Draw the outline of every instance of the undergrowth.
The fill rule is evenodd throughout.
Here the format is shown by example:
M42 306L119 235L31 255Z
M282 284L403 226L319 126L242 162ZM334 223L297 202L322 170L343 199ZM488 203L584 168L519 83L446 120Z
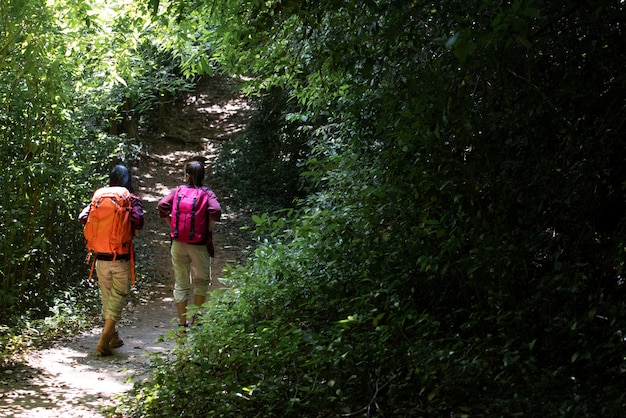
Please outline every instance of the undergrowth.
M99 291L97 287L85 282L73 287L69 288L55 298L49 309L49 315L38 319L26 312L18 317L12 318L11 325L0 325L0 363L23 361L30 350L41 348L46 343L57 338L74 334L80 331L94 326L100 310Z

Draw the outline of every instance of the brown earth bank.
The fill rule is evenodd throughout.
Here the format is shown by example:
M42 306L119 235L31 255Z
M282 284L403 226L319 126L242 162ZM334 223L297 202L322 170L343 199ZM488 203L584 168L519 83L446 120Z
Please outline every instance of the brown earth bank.
M0 417L105 417L102 408L114 403L112 397L131 389L134 380L147 371L151 353L166 351L176 343L167 337L175 327L175 308L172 297L173 275L170 259L168 230L166 224L157 216L156 207L158 200L182 182L183 163L194 157L203 157L207 162L208 170L219 155L222 144L243 129L251 110L247 103L236 91L234 81L224 77L212 77L199 83L195 91L183 95L172 104L161 123L161 131L142 135L140 156L136 165L132 167L136 189L143 202L145 214L145 227L135 241L137 256L137 281L117 329L126 344L114 350L114 355L102 358L95 348L102 328L95 328L55 341L45 348L27 353L23 363L5 366L0 371ZM232 205L226 191L219 188L219 173L212 173L205 183L215 191L222 205L223 212L222 221L215 226L214 238L216 251L212 266L213 290L225 286L219 279L224 277L224 267L242 263L246 248L251 244L248 235L239 228L249 222L249 217Z

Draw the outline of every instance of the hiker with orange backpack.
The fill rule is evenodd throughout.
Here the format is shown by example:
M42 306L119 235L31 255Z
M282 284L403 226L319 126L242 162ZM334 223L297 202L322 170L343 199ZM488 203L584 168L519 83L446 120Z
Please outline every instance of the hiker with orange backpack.
M185 183L174 189L158 202L158 212L160 217L165 220L170 228L172 266L173 264L175 284L173 293L177 311L179 327L184 328L194 321L187 320L187 306L192 282L194 286L194 305L200 307L206 300L208 288L211 283L211 257L214 257L214 248L212 238L212 229L215 222L219 221L221 214L221 208L215 193L210 189L202 185L205 174L205 169L202 162L194 160L186 164L184 169Z
M110 174L109 186L98 189L94 194L91 203L83 209L79 216L79 220L84 226L84 232L88 253L88 259L93 258L92 270L90 276L93 272L94 264L100 287L104 325L96 350L103 356L113 355L112 348L122 347L123 343L116 329L116 324L121 318L121 314L132 283L134 283L134 261L133 236L144 226L144 216L142 202L134 192L131 173L124 165L116 165Z

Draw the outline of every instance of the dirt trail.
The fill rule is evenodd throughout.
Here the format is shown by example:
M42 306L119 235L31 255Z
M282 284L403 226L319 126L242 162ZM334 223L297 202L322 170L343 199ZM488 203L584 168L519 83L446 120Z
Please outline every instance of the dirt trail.
M175 343L165 337L174 326L175 309L172 297L173 275L169 253L169 240L165 223L156 215L156 205L159 199L182 181L183 162L197 156L205 157L209 167L218 155L223 142L242 129L250 110L246 102L236 95L232 84L221 78L213 78L200 84L197 90L174 103L165 123L166 129L150 138L142 138L143 146L139 163L133 169L135 185L144 205L145 215L145 226L135 243L137 254L138 282L117 329L125 343L109 357L101 357L95 349L101 328L97 328L54 342L51 347L30 353L24 365L5 368L0 371L0 417L104 417L101 408L112 403L112 397L131 389L132 383L129 378L142 375L150 361L149 353L165 351ZM212 267L214 286L223 286L219 281L226 265L239 263L247 240L238 227L245 221L228 203L228 198L209 177L205 183L214 189L223 207L223 219L215 228L214 235L216 254Z

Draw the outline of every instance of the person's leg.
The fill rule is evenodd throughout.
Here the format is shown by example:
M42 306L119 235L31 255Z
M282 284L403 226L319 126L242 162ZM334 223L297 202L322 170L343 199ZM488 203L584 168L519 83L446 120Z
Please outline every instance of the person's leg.
M206 302L207 295L209 286L211 282L211 259L207 250L206 246L194 246L190 253L191 262L193 266L192 273L192 280L194 287L194 305L199 308Z
M112 336L109 344L111 348L116 348L120 347L124 344L122 339L120 339L114 324L121 320L123 309L126 303L127 297L130 291L132 277L131 276L131 268L130 261L126 260L117 260L112 264L111 269L113 278L112 283L108 306L107 307L106 318L114 321Z
M187 310L187 301L183 301L181 302L177 302L176 305L178 321L178 325L181 326L187 326L187 314L186 316Z
M102 333L96 349L104 356L112 354L111 348L116 348L122 346L123 342L119 337L115 328L116 324L121 318L121 313L130 289L131 273L130 262L117 260L115 262L99 260L96 265L97 273L101 291L101 295L103 303L102 310L105 321Z
M109 321L107 321L106 316L107 307L109 303L111 290L113 279L112 280L111 263L110 261L96 260L96 273L99 285L102 305L102 314L104 321L104 325L96 349L98 351L104 356L111 355L112 352L109 346L111 329L115 326Z
M96 273L100 290L101 302L101 311L103 319L106 319L106 311L108 304L113 279L112 274L110 267L112 263L108 261L96 260Z
M102 356L108 356L113 354L111 349L110 344L115 328L115 321L111 319L106 319L96 350L100 352Z
M190 266L191 260L187 252L187 248L191 245L174 241L173 240L171 249L172 263L174 271L174 278L175 282L174 287L174 299L176 306L179 325L184 325L187 323L186 314L186 309L191 287L190 278Z

